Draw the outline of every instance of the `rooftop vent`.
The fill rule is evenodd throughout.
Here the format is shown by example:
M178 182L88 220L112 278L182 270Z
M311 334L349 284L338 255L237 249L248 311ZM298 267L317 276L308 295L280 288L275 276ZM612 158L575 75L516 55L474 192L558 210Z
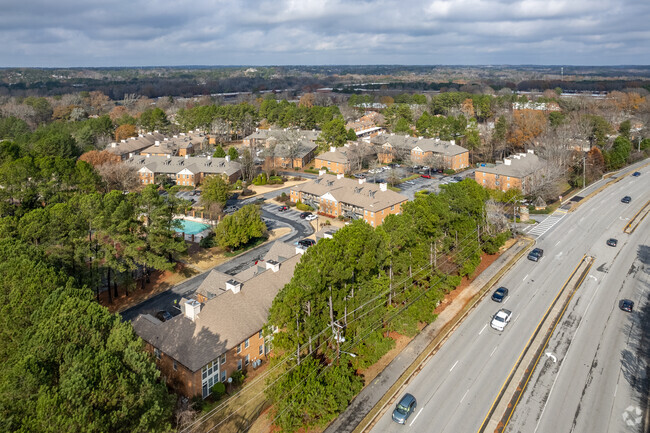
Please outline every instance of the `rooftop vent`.
M385 192L386 190L387 192L387 183L380 183L379 186L380 186L380 190Z
M508 158L505 158L504 161L503 161L505 165L511 165L512 160Z
M366 179L364 178L359 178L358 180L360 185L366 182Z
M266 263L266 269L270 269L274 271L272 272L278 272L280 268L280 263L274 260L267 260Z
M344 176L344 174L342 173L338 173L337 175L337 179L342 179Z

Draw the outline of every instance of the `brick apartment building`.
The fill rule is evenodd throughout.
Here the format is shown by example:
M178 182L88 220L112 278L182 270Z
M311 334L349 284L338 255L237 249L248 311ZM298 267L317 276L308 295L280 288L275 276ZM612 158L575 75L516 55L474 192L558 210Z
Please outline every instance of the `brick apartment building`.
M546 163L536 155L532 149L526 153L519 153L511 156L496 164L488 164L482 165L476 169L475 176L475 181L486 188L500 190L504 192L515 188L521 190L523 194L529 194L535 189L535 179L543 173Z
M270 337L264 335L262 331L267 321L269 309L276 295L291 279L304 250L291 245L276 241L264 258L253 267L233 276L212 270L198 289L196 299L182 299L180 303L181 313L164 323L149 314L139 315L133 322L134 331L145 341L147 350L153 354L166 382L179 393L188 397L200 395L204 398L210 394L212 386L218 382L226 382L233 372L255 368L266 361L271 349Z
M325 174L325 170L321 170L318 178L312 181L292 187L290 191L290 200L295 204L298 200L317 209L319 213L335 217L342 216L354 219L362 219L375 228L381 224L388 215L401 213L401 205L407 201L407 197L388 189L386 183L378 184L365 183L365 179L347 179L341 173L336 176Z
M342 148L330 147L329 151L319 155L314 158L314 167L317 169L326 169L331 172L342 174L346 173L350 171L350 163L345 146Z
M141 184L154 184L158 175L165 175L174 181L177 185L190 186L194 187L201 183L207 176L220 175L231 183L237 182L241 175L241 164L230 160L228 156L224 158L213 158L209 156L205 158L185 156L161 156L139 155L127 159L124 163L136 167Z
M168 137L156 131L140 134L136 137L132 137L116 142L110 143L106 149L110 153L115 156L116 161L123 161L140 154L147 154L161 156L179 156L192 155L196 148L201 148L205 137L203 133L191 131Z
M243 143L245 146L249 146L253 148L259 147L268 148L274 141L278 142L282 142L288 134L292 134L299 138L315 143L320 134L320 131L312 130L284 129L256 129L256 131L244 138Z
M268 167L277 168L305 168L313 158L318 147L318 145L311 141L306 139L301 139L300 141L291 145L285 142L274 144L265 150L265 162Z
M409 161L421 165L428 165L435 164L436 168L451 169L457 171L469 167L469 150L455 144L455 141L445 141L438 139L429 139L421 137L412 137L404 135L384 134L373 138L371 142L380 147L378 154L379 160L384 163L389 163L394 160Z

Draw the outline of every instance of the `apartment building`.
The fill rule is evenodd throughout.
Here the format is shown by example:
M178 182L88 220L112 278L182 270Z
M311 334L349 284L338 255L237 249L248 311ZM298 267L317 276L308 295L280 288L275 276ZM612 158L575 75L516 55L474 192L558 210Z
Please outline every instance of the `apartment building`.
M318 179L292 187L290 191L290 200L295 203L299 201L309 205L318 210L318 213L334 217L342 216L354 219L362 219L375 228L381 224L388 215L401 213L401 205L408 200L406 196L388 189L386 183L376 184L368 183L363 179L346 179L342 174L334 175L325 174L325 170L320 170Z
M265 361L272 348L270 337L264 335L263 331L273 300L278 293L291 279L304 250L291 245L276 241L264 258L251 268L233 276L212 270L197 290L196 299L182 299L180 304L181 313L165 323L148 314L139 315L132 323L135 331L145 342L147 350L154 355L156 363L168 385L184 396L191 397L199 395L204 398L209 395L215 383L226 382L233 372L255 368Z
M331 172L342 174L346 173L350 171L350 162L347 153L347 147L336 148L331 146L329 151L319 155L314 158L314 167L317 169L326 169Z
M436 165L436 168L451 169L457 171L469 167L469 150L457 145L454 140L448 141L437 139L431 139L420 137L412 137L404 135L389 134L384 134L373 138L371 142L378 147L378 154L379 160L383 163L389 163L395 160L404 161L410 161L415 164L424 165Z
M205 158L185 156L152 156L148 154L132 156L123 163L136 167L141 184L154 184L158 175L164 175L168 177L178 185L195 187L199 184L208 176L218 175L222 176L231 183L237 182L241 175L241 164L230 160L228 156L224 158L213 158L209 156Z
M515 188L521 190L523 194L529 194L534 190L536 178L542 175L546 165L545 162L535 155L533 150L528 150L527 153L521 153L515 154L495 164L483 164L475 170L475 181L486 188L504 191Z

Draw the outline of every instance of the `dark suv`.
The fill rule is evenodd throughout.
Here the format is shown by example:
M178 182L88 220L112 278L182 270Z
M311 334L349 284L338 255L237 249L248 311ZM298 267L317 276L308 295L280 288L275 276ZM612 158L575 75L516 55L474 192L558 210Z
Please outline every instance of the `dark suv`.
M544 252L543 250L539 248L535 248L529 253L527 257L529 260L537 262L538 261L542 258Z
M298 240L298 244L304 248L307 248L314 245L317 242L312 239L303 239L299 241Z
M308 216L311 215L311 212L303 212L300 214L300 218L303 219L304 219Z
M624 196L621 200L622 203L626 203L627 204L631 202L631 197L629 196Z

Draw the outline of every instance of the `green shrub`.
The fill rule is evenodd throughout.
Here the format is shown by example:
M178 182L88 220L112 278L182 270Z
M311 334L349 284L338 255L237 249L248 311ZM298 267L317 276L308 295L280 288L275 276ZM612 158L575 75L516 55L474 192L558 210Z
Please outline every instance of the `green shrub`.
M284 179L282 177L278 176L271 176L270 178L269 176L268 183L271 184L280 184L284 183Z
M199 395L195 396L191 399L191 404L192 408L198 412L201 412L206 403L202 396Z
M300 167L294 167L294 171L299 171L300 169Z
M210 232L210 233L199 241L199 246L202 248L211 248L215 246L215 237L214 232Z
M239 370L234 372L233 372L231 376L233 385L236 386L241 385L245 379L245 374L243 371Z
M212 392L212 397L216 400L218 400L225 394L226 390L224 383L220 382L216 382L213 386L211 390Z
M444 174L448 175L452 175L455 174L455 170L451 169L446 169L445 171L444 169Z

